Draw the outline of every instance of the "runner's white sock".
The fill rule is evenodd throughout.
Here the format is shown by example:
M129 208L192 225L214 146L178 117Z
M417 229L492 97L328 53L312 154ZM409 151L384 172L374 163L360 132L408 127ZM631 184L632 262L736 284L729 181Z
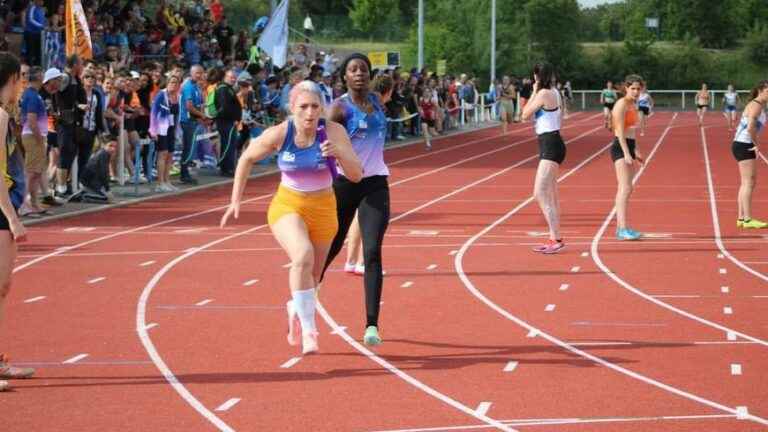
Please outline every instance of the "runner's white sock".
M294 302L294 306L302 326L303 331L316 331L315 315L316 307L316 298L315 289L313 288L306 290L293 291L292 295Z

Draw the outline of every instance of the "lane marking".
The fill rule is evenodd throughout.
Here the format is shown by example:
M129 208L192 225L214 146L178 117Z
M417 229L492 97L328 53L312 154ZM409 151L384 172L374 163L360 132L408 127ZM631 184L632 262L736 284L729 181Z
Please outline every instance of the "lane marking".
M280 368L287 369L292 367L302 360L304 358L302 357L295 357L290 359L281 365Z
M509 361L506 365L503 370L505 372L512 372L516 369L519 364L519 362L515 361Z
M153 328L158 326L158 324L153 322L146 325L145 328L147 330L149 330Z
M215 411L222 412L224 412L229 410L241 401L241 399L237 398L231 398L225 402L215 409Z
M411 281L407 281L400 286L403 288L408 288L412 286L413 286L414 283Z
M69 233L74 232L90 232L95 230L95 227L68 227L70 228L66 228L62 231Z
M659 298L700 298L703 296L699 295L653 295L650 297Z
M156 261L152 260L151 261L147 261L140 264L141 267L146 267L156 263Z
M343 332L347 330L347 327L343 326L341 326L337 328L339 329L335 329L329 334L340 334L340 332Z
M555 310L556 306L555 304L549 304L545 307L545 311L547 312L551 312Z
M734 332L731 331L727 332L727 340L730 341L736 341L737 339L737 334Z
M77 355L62 362L62 364L74 364L88 357L90 355L86 353L82 353L82 354Z
M751 417L749 413L748 408L745 406L738 406L736 407L737 415L737 419L741 420L745 420L750 418Z
M720 274L727 274L727 269L723 268L720 268L719 271Z
M251 286L255 284L260 280L257 279L252 279L243 283L243 286Z
M528 338L534 338L538 336L539 334L539 330L534 328L530 328L529 331L526 336Z
M733 313L733 309L730 307L724 307L723 309L723 313L727 315L731 315Z
M727 286L722 286L721 288L721 292L724 293L728 293L730 292L730 288Z
M589 252L582 252L581 257L589 257Z
M719 259L724 259L725 257L726 256L722 254L718 254L717 257Z
M730 368L731 370L731 374L735 376L740 375L742 375L742 366L739 364L731 364Z
M581 267L579 266L576 266L572 267L570 271L573 273L576 273L580 271Z
M408 235L413 236L437 236L440 232L441 231L433 230L412 230L408 232Z
M569 289L570 285L566 283L564 283L560 285L559 290L561 291L565 291Z
M212 302L214 300L210 299L205 299L195 304L195 306L204 306Z
M455 256L458 252L458 250L453 250L449 252L450 257L451 256Z
M30 298L26 300L24 300L24 303L32 303L40 301L46 298L46 296L38 296L36 297Z
M476 415L485 416L488 412L489 410L492 405L492 402L491 402L483 401L485 402L481 402L475 410Z
M426 269L429 271L436 269L438 266L436 264L433 264L429 265Z
M103 281L107 279L106 277L99 277L92 279L88 281L88 284L94 284Z

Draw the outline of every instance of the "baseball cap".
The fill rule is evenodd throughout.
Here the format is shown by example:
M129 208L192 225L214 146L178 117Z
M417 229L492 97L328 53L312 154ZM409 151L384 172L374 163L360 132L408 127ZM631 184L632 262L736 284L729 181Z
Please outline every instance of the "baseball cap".
M62 77L62 72L57 68L51 68L46 71L44 75L43 84L47 83L48 81Z
M130 74L133 79L139 79L141 75L136 71L130 71Z

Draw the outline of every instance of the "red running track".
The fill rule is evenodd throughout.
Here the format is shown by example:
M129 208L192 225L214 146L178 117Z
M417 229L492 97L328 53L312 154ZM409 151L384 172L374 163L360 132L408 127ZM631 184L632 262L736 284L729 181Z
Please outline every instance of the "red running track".
M264 226L266 208L277 181L274 175L249 182L245 211L236 226L223 230L216 228L229 189L217 188L33 227L30 242L21 251L2 335L3 347L18 362L40 367L37 379L15 382L15 392L0 394L9 430L305 430L430 431L434 430L745 431L768 429L768 387L762 370L768 360L768 319L765 315L768 246L763 233L735 230L737 171L729 151L730 137L721 118L712 115L702 132L691 113L654 115L639 146L652 157L638 178L629 216L634 227L651 235L638 243L615 242L611 214L616 182L606 147L611 138L598 115L579 113L566 122L567 160L562 166L560 187L567 249L557 256L540 256L529 251L546 230L536 204L530 199L537 149L530 126L519 125L502 138L497 127L435 141L435 151L424 154L420 145L389 150L394 218L385 242L385 288L381 330L386 343L372 353L358 344L364 322L361 279L333 271L322 291L321 355L301 359L285 342L286 258ZM755 196L755 215L768 213L760 187Z

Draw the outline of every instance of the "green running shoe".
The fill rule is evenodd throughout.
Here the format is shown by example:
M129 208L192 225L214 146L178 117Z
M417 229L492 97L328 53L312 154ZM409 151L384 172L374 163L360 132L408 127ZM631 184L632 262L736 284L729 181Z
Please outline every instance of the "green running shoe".
M763 229L768 227L768 223L755 219L751 219L747 221L743 221L742 228L749 229Z
M374 346L381 345L382 341L379 335L378 328L375 326L368 326L366 329L363 341L366 346Z

